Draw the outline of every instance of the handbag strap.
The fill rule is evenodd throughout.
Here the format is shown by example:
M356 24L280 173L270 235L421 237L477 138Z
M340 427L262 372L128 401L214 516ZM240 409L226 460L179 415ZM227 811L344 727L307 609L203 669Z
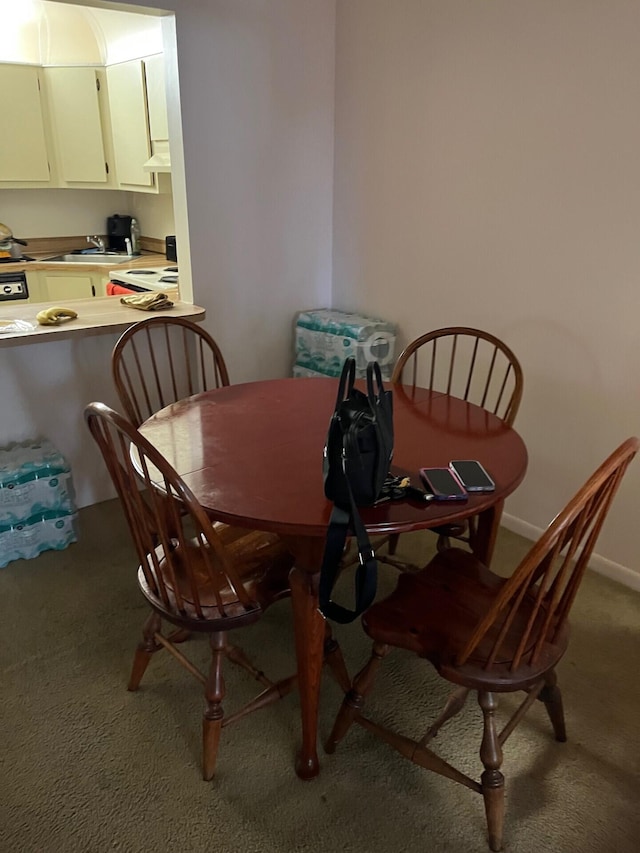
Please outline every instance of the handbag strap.
M349 397L353 389L355 379L356 365L355 358L350 357L345 360L339 382L338 392L337 396L335 409L337 410L340 404Z
M339 623L348 623L353 621L373 603L377 588L377 562L367 533L357 508L350 485L347 479L350 509L343 509L334 505L329 522L319 581L319 609L325 617ZM331 600L332 591L339 574L341 561L350 523L357 540L359 564L355 574L355 609L351 610Z
M377 361L367 363L367 393L370 405L375 409L376 400L380 398L384 390L381 372L379 365ZM374 374L377 387L377 391L374 387Z

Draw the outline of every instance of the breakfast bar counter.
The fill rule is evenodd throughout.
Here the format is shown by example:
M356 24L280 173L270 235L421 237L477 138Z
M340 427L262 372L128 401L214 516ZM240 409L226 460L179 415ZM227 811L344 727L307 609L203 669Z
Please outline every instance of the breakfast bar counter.
M36 318L38 312L49 306L49 304L23 302L19 304L15 302L5 305L0 304L0 346L13 346L81 336L87 336L120 331L145 318L160 313L175 317L186 317L197 322L205 319L205 309L185 302L175 301L172 308L159 312L145 311L122 304L117 296L64 300L63 307L74 310L78 316L59 325L38 325ZM7 321L25 321L35 327L19 331L2 331L8 328Z

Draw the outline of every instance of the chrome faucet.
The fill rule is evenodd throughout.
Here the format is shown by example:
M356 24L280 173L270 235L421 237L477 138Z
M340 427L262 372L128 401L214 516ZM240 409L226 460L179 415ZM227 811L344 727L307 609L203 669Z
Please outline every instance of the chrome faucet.
M103 238L99 236L96 235L92 236L86 236L86 242L92 244L97 247L100 252L104 253L106 249L105 243Z

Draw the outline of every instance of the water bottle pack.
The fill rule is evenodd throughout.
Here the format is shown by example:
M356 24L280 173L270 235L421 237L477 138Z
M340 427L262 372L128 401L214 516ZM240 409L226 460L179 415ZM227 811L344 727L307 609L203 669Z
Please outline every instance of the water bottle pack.
M396 333L394 325L385 321L357 314L328 309L318 309L299 313L296 320L295 335L295 355L294 376L340 376L344 362L348 357L354 357L356 364L356 376L360 378L366 376L367 364L377 360L384 379L389 379L393 368Z
M77 539L77 517L71 472L68 463L55 447L45 439L13 444L0 449L0 569L15 559L30 559L47 550L65 548Z
M36 514L23 522L11 523L0 523L0 568L4 568L11 562L18 559L31 559L48 550L62 550L77 539L77 514L64 514L54 511L47 511Z

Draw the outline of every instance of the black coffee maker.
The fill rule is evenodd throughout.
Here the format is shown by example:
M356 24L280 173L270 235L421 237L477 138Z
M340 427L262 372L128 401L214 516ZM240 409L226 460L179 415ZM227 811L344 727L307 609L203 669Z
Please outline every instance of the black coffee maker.
M112 251L127 251L128 247L126 241L132 239L132 216L116 214L107 218L107 239L108 249ZM129 247L132 245L130 241Z

